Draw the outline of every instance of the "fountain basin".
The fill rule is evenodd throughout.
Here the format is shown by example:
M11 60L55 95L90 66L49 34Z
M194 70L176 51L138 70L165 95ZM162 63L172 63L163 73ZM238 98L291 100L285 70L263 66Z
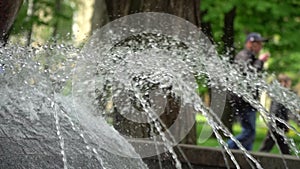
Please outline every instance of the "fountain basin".
M4 137L3 132L1 132L0 139L1 150L0 157L0 168L63 168L64 164L63 163L61 154L57 153L52 153L50 152L46 154L41 153L41 149L44 141L51 142L51 140L29 140L31 139L15 141L13 139ZM224 150L217 148L199 146L183 144L179 144L178 146L185 155L187 159L194 169L226 169L227 165L224 160L223 154ZM280 155L265 153L252 152L251 154L259 161L263 168L281 169L286 168ZM159 157L164 169L174 168L174 163L170 156L165 154L161 154L156 156L143 158L144 163L146 163L149 169L155 169L159 168ZM74 155L71 162L69 158L69 163L73 166L87 168L101 168L101 166L97 160L97 159L89 157L88 155L79 153L76 157ZM231 151L242 169L251 169L251 167L248 163L242 151L236 150ZM300 165L300 159L294 156L285 155L283 157L285 160L289 169L298 169ZM142 145L143 149L146 143L149 146L154 144L153 142L139 141L135 140L129 142L136 148ZM182 164L182 169L189 169L189 167L181 154L178 148L174 148ZM235 168L234 164L228 159L229 168ZM79 145L73 140L75 142L69 144L74 148ZM58 147L57 142L58 141L52 140L55 147ZM126 161L130 161L129 157ZM23 148L25 144L27 147Z
M225 150L220 148L207 147L192 145L183 144L179 144L178 146L184 154L189 162L193 167L195 169L228 169L226 162L225 164L223 153L225 154ZM294 156L288 155L282 155L284 156L274 154L257 152L251 152L250 154L259 161L263 168L268 169L270 168L275 169L282 169L287 167L284 165L283 158L284 158L286 162L289 169L298 169L300 165L300 159ZM143 157L143 161L148 165L149 169L155 169L159 168L159 157L161 160L164 168L174 168L174 165L172 163L172 159L164 154L160 154L162 155L144 158ZM242 151L238 150L231 150L238 163L242 169L252 169L248 162L245 155ZM182 169L189 169L189 167L185 161L186 161L180 153L178 148L174 148L179 158L182 163ZM149 146L154 145L154 143L134 140L130 143L138 149L139 145L143 145L148 144ZM229 158L229 156L227 156L229 168L236 168ZM158 144L158 146L162 146L162 144Z

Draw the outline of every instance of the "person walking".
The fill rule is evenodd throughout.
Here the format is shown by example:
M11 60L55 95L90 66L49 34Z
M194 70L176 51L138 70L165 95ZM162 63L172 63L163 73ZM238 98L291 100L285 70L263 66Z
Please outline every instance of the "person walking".
M263 142L261 147L259 151L264 152L270 152L273 147L275 143L274 138L273 140L272 133L275 138L280 149L283 154L290 154L290 150L288 145L283 136L276 132L276 130L281 130L281 132L287 133L288 131L288 127L280 121L276 120L275 122L276 124L276 128L272 127L271 123L269 126L269 130L266 137ZM288 119L289 110L283 105L273 100L271 103L270 109L270 113L273 113L276 117L281 119L287 122L289 118ZM281 74L278 76L278 80L280 84L281 85L289 89L290 89L291 85L291 80L287 75Z
M268 59L270 55L269 53L264 53L260 55L259 54L263 46L263 43L268 40L264 38L258 33L254 32L247 35L245 43L244 49L239 52L234 58L234 63L240 65L243 74L245 75L251 72L259 72L263 70L263 65ZM233 109L238 116L241 124L242 130L240 134L235 137L242 145L246 150L252 150L256 132L255 128L256 120L256 109L252 107L249 103L243 100L243 98L238 96L234 94L229 94L230 99L229 99ZM238 149L237 144L233 140L229 139L227 143L230 149ZM255 93L255 98L258 98L258 93Z

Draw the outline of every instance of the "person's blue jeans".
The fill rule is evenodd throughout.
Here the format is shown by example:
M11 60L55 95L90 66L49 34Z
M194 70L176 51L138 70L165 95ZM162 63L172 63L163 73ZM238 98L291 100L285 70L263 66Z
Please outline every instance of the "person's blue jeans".
M4 73L4 68L2 68L1 64L0 67L0 74L3 73Z
M242 127L242 131L236 138L243 146L247 150L252 150L255 137L256 129L255 131L256 117L256 110L250 106L240 110L239 115L240 122ZM231 149L238 149L238 147L234 141L230 139L229 141L228 139L228 147Z

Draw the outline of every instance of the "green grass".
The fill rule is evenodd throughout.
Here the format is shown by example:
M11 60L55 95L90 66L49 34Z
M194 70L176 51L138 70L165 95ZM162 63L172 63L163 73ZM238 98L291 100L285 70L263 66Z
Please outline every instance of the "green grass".
M258 152L259 149L267 133L268 129L262 119L257 116L258 117L256 121L256 138L253 147L253 152ZM199 138L200 132L208 132L212 129L209 127L203 127L206 122L206 121L205 117L200 114L199 113L196 117L196 126L197 138ZM212 147L221 147L217 139L213 137L210 137L207 141L197 139L197 145ZM287 134L288 139L289 138L293 138L296 144L298 150L300 150L300 137L296 135L297 134L293 131L289 131ZM233 134L236 135L240 133L241 131L241 127L239 123L234 123L233 128ZM279 150L275 144L273 148L270 153L276 154L280 154ZM297 131L300 131L300 127L296 125L293 121L290 121L290 124L295 127ZM228 138L224 138L224 140L226 143Z

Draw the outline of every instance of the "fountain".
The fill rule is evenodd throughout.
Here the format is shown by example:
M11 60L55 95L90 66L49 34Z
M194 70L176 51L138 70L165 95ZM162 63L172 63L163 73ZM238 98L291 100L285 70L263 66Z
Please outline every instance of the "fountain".
M229 150L221 134L236 141L233 136L220 121L220 102L224 101L224 92L229 91L239 94L257 108L262 114L267 115L266 110L256 100L252 98L250 93L258 87L260 91L267 91L271 97L275 95L284 95L289 97L277 97L277 101L282 102L293 112L299 111L300 99L292 93L282 88L277 84L267 84L255 73L245 79L226 59L219 58L213 47L206 37L192 24L182 19L172 15L157 13L141 13L128 16L110 23L96 32L81 50L66 44L52 44L35 48L10 45L0 48L1 58L0 62L4 64L3 71L0 75L1 91L0 114L1 118L0 129L0 168L140 168L225 168L264 168L269 166L270 159L276 160L275 165L291 168L300 164L298 157L286 157L276 156L267 158L262 154L249 153L239 144L241 151ZM193 118L196 112L201 112L206 118L220 144L221 149L203 148L178 144L186 135L194 124ZM201 100L195 92L197 87L194 77L202 75L209 77L209 84L213 89L217 100L209 109ZM290 144L297 156L300 152L295 145ZM167 119L171 113L175 113L175 119ZM246 82L252 84L250 88L239 82ZM294 143L291 139L285 137L289 142ZM205 135L205 140L212 133ZM267 116L272 120L276 118Z
M93 118L89 119L89 123L94 126L101 125L97 130L101 137L96 133L88 133L92 128L87 129L78 122L72 113L74 112L89 111L84 109L76 110L72 106L72 99L64 95L60 91L61 83L69 80L66 78L71 76L67 71L59 72L63 69L68 69L68 65L46 69L40 63L43 55L47 58L50 54L52 60L56 57L69 56L73 54L76 50L68 50L67 46L62 50L60 45L54 48L50 47L46 49L34 49L12 46L1 48L1 63L5 63L4 71L1 75L1 136L1 158L0 168L76 168L80 167L95 168L123 168L124 166L130 168L147 168L140 159L128 159L112 154L102 149L110 145L125 153L137 156L137 155L128 143L114 130L102 120ZM49 63L48 61L49 66L57 66L56 63Z

